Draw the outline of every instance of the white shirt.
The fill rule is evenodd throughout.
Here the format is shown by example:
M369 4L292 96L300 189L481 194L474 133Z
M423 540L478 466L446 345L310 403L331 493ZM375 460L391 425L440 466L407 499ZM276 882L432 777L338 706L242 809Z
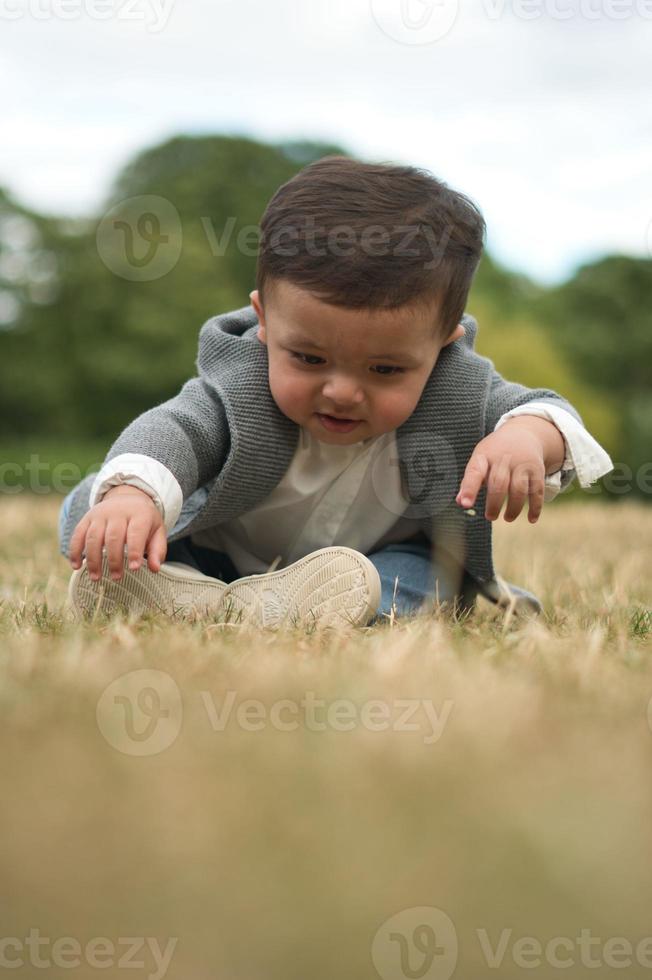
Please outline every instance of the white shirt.
M391 542L406 540L418 531L417 522L402 516L409 503L401 482L395 431L349 445L339 446L322 443L303 428L290 466L275 489L250 511L221 525L192 534L192 542L227 553L241 576L266 572L272 567L284 567L315 550L332 545L344 545L368 554ZM495 431L514 415L529 414L548 419L561 431L565 445L565 458L559 471L546 476L544 501L552 500L560 491L562 474L572 469L584 489L614 468L610 457L581 424L566 410L547 403L531 402L506 412L497 422ZM168 535L176 523L183 503L182 491L174 475L158 461L141 454L123 454L107 462L98 474L91 490L89 507L100 501L109 488L122 484L134 485L151 496L162 515Z

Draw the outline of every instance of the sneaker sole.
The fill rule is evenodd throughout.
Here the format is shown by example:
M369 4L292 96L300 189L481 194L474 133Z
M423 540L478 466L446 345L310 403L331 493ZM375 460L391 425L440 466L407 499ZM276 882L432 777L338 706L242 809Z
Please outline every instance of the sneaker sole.
M360 552L344 547L332 547L318 550L279 571L250 576L239 579L226 587L223 599L224 604L239 622L274 629L282 624L296 626L316 625L330 627L364 625L376 612L381 599L381 582L375 566Z
M103 553L100 579L95 581L91 580L84 560L81 568L73 572L68 589L68 609L79 618L89 618L99 613L111 614L119 610L139 614L149 611L159 612L173 616L186 612L211 613L221 611L222 598L226 585L218 580L163 564L158 573L151 572L144 558L140 568L134 571L128 568L128 559L125 554L122 579L116 581L111 578L107 555Z

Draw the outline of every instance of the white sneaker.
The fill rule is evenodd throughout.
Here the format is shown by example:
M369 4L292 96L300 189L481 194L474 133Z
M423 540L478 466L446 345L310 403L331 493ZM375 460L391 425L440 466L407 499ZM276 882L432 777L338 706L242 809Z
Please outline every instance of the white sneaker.
M157 573L150 571L144 558L139 570L133 571L128 568L128 559L125 554L122 578L117 582L111 578L106 551L102 556L101 577L95 581L91 580L84 560L80 569L74 571L71 577L68 590L68 607L78 618L87 618L98 612L109 614L121 609L138 614L148 611L158 611L172 616L189 612L196 612L200 614L220 612L222 597L226 586L224 582L204 575L196 569L178 562L163 563Z
M301 626L316 624L320 626L339 627L346 625L364 625L376 614L381 598L381 582L376 568L366 556L356 550L345 547L328 547L313 552L282 570L239 578L225 587L223 604L236 621L273 629L282 624Z

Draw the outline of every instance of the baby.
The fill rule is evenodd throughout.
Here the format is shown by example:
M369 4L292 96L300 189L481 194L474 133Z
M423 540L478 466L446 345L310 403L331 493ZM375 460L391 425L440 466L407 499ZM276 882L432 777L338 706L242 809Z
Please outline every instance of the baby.
M311 164L278 189L263 214L256 280L250 306L207 320L200 332L196 374L176 396L142 414L117 437L99 473L89 475L65 498L60 515L60 548L74 566L68 601L79 616L99 608L235 614L240 621L275 629L279 624L362 625L444 604L471 610L478 594L501 605L540 611L537 597L495 576L490 533L505 501L505 521L514 521L526 505L530 522L537 522L543 505L577 476L583 488L613 469L609 456L587 432L577 411L556 392L507 382L473 347L478 324L463 311L482 251L486 224L474 203L425 171L408 166L366 163L334 155Z

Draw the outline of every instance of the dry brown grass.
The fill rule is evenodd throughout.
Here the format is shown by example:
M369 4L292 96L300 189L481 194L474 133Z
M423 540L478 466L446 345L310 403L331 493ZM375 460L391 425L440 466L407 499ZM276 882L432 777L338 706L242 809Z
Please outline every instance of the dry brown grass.
M539 526L496 524L496 565L504 577L539 594L547 613L537 620L509 622L485 602L462 624L438 615L340 634L264 633L207 622L115 619L90 626L71 625L61 614L70 569L56 550L57 500L16 498L0 502L0 727L2 936L26 939L31 927L47 937L73 937L83 946L94 937L179 938L166 977L170 979L360 980L377 976L370 952L381 923L402 910L430 906L445 910L456 928L459 954L455 978L558 976L550 960L529 971L513 960L518 937L578 937L583 928L602 941L586 955L602 957L600 970L582 964L580 947L559 957L575 957L571 977L620 975L603 944L620 936L634 944L652 933L650 859L652 733L647 720L652 688L652 509L634 505L548 505ZM418 971L424 957L414 945L424 913L409 912L404 933L412 955L412 974L400 969L398 938L376 943L377 965L385 978L448 978L445 955L436 953L430 972ZM157 976L151 954L138 954L142 968L35 968L24 946L21 976L92 977ZM133 679L134 726L141 732L152 722L152 740L126 737L126 706L101 693L125 673ZM503 929L512 929L501 968L488 969L478 934L484 928L495 947ZM378 732L361 712L371 699L385 704L391 720ZM214 730L207 704L219 711L230 696L234 709L222 731ZM399 730L400 699L415 701L414 731ZM316 731L304 702L312 696L325 702L314 721L329 719ZM283 732L268 714L274 705L298 726ZM440 731L434 735L422 701L439 713ZM634 962L625 976L648 976L651 969ZM260 703L238 716L248 698Z

